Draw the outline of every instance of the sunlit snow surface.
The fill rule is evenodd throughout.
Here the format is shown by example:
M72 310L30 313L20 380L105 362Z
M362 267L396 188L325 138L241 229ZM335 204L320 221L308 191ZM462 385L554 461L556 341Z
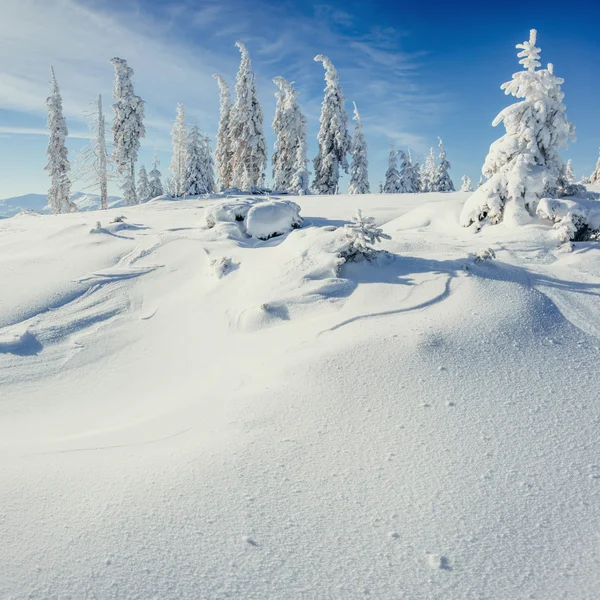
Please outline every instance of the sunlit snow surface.
M558 248L548 223L510 229L501 224L475 233L459 226L458 217L467 193L292 198L302 207L303 227L265 242L244 236L233 222L206 228L205 210L219 200L155 201L137 207L59 216L22 214L0 223L0 599L331 599L595 598L600 588L599 526L600 508L600 244L578 242L571 253ZM340 229L360 208L390 235L377 262L345 264L336 277ZM490 247L497 258L475 262Z

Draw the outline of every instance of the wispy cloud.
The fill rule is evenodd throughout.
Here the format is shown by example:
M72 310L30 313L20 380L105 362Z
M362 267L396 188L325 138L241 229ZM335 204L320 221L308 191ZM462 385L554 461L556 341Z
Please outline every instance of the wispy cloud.
M48 136L48 130L41 128L22 127L16 126L0 126L0 134L5 134L1 137L8 137L12 135L25 135ZM69 136L78 139L90 139L90 133L82 131L69 131Z

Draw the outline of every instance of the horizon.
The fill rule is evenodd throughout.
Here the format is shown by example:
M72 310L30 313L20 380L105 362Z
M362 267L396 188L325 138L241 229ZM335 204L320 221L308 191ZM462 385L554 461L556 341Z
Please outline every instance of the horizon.
M270 80L278 75L295 82L302 111L307 115L309 160L316 154L316 136L324 85L323 67L312 60L316 54L327 54L336 67L345 96L350 130L353 100L359 108L368 147L370 188L376 192L386 168L390 143L421 156L442 137L452 166L450 174L457 188L466 173L476 185L490 144L505 133L502 126L494 128L491 123L500 110L512 103L499 87L520 69L515 45L528 38L529 28L537 28L543 66L552 61L558 76L563 77L567 115L576 128L577 139L564 154L565 160L571 158L577 179L592 172L599 154L600 128L593 99L600 93L600 84L591 71L600 51L591 16L599 9L576 8L565 14L540 3L519 8L519 19L510 14L494 15L495 28L481 27L493 10L464 3L459 11L438 2L432 18L430 8L403 3L393 7L376 3L367 9L356 3L253 3L252 14L241 1L223 6L214 1L169 3L153 1L142 6L135 2L103 4L73 0L56 0L45 5L35 0L10 1L0 28L5 68L0 76L0 199L47 191L49 180L43 169L46 162L45 100L48 94L50 64L55 68L69 131L68 146L72 166L79 149L86 143L87 123L83 113L99 92L103 97L108 126L112 119L112 56L123 56L134 70L135 91L145 100L147 136L143 140L137 167L150 165L155 147L166 178L171 155L170 133L178 101L185 105L189 124L197 121L214 143L218 121L218 87L211 74L220 73L233 89L240 59L234 42L243 40L250 53L264 115L263 125L270 158L275 140L271 126L277 88ZM95 193L74 178L73 190ZM122 195L115 182L109 188L110 195ZM344 174L339 187L345 191L350 179ZM15 27L22 22L30 23L28 28ZM269 162L266 181L272 179Z

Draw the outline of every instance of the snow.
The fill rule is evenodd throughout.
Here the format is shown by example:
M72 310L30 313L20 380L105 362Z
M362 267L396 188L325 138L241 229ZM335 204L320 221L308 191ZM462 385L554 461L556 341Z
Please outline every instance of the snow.
M300 215L300 208L296 203L289 201L270 201L268 202L261 202L253 205L247 213L246 222L246 232L253 237L260 239L265 239L290 232L294 227L298 227L302 221Z
M468 193L299 196L303 227L269 240L220 236L205 221L222 199L159 200L131 207L51 216L22 214L0 222L0 319L0 598L215 599L366 598L593 598L600 584L600 555L597 542L600 470L597 445L600 341L600 261L597 242L576 242L571 253L559 252L551 223L538 220L516 230L501 223L476 233L460 226L459 215ZM387 259L339 264L337 254L345 227L358 208L390 237L379 244ZM474 261L490 248L496 259ZM107 233L90 233L99 220Z

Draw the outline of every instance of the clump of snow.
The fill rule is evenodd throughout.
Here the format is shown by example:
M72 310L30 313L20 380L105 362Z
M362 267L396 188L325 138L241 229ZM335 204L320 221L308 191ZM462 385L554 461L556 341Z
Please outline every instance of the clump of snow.
M300 226L302 222L300 215L300 208L295 202L278 200L258 203L251 207L247 214L245 222L247 234L257 238L265 240L288 232Z
M469 255L473 260L476 263L482 262L486 260L490 260L496 258L495 251L491 248L486 249L481 249L474 252Z
M229 257L219 257L221 258L211 260L211 266L216 277L219 278L223 277L226 273L230 271L232 264L232 259Z
M221 202L207 209L205 217L207 228L213 228L218 223L237 223L244 234L264 240L275 236L284 234L301 225L300 208L296 203L288 200L266 200L262 198L251 198L245 197Z

